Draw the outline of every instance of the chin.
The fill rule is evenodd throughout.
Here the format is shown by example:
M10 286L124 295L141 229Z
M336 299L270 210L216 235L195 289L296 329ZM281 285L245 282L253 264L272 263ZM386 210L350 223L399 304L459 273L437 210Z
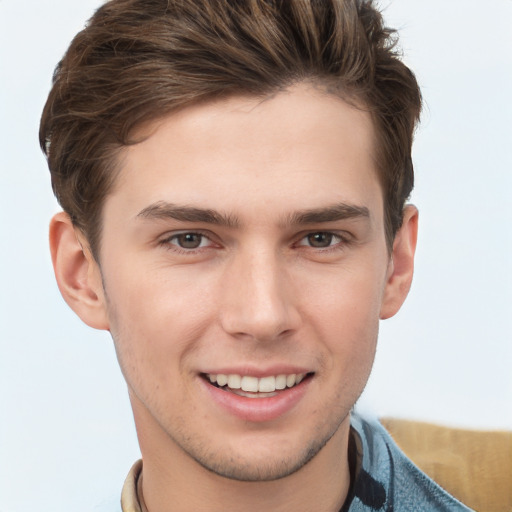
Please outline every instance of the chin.
M216 451L207 451L189 446L185 451L199 464L208 471L223 478L244 482L257 482L274 481L290 476L304 468L309 463L320 453L335 434L341 431L340 424L332 425L331 429L322 433L318 431L318 425L315 432L309 436L310 441L298 439L294 442L290 442L289 436L286 440L278 439L271 439L270 434L263 433L259 439L246 439L237 446L232 443L224 449L220 448ZM248 445L252 447L251 452L247 450Z
M196 461L205 469L218 476L232 480L244 482L261 482L278 480L289 476L300 470L314 458L328 441L324 441L315 443L306 450L302 450L301 453L283 458L282 455L271 460L267 457L263 460L250 460L246 457L225 457L219 458L215 457L194 457Z

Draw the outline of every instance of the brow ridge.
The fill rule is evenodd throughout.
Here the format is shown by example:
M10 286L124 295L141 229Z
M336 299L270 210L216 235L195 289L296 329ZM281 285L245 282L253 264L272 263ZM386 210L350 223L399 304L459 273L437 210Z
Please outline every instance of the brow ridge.
M324 207L304 210L292 213L287 220L287 223L293 225L313 224L320 223L333 222L347 219L370 218L370 213L368 208L364 206L353 205L346 203L339 203Z
M163 220L168 219L172 219L183 222L204 223L218 225L233 228L239 227L240 223L236 216L222 213L216 210L185 205L178 205L164 201L159 201L146 207L137 214L137 218ZM284 225L302 225L332 222L348 219L366 218L370 218L370 213L367 207L348 204L346 203L339 203L324 207L301 210L292 213L285 218Z
M235 216L219 212L215 210L205 208L201 208L185 205L177 205L164 201L160 201L147 206L137 214L137 218L163 220L168 219L172 219L183 222L204 223L219 225L229 227L236 227L240 224Z

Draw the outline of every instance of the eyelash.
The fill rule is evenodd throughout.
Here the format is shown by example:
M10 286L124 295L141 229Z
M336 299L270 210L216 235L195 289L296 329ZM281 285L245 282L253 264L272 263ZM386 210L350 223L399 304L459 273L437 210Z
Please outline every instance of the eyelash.
M213 244L211 237L204 233L200 231L182 231L184 232L175 233L159 241L159 245L164 246L166 249L177 252L181 254L194 254L205 249L205 247L201 247L201 245L205 239L209 241ZM201 242L199 247L195 248L187 248L181 247L177 244L171 242L174 240L176 240L180 237L183 237L188 235L192 235L196 236L201 237Z
M328 231L313 231L315 232L310 232L301 237L298 244L295 244L301 247L307 247L307 248L320 251L322 253L327 253L341 250L345 247L350 243L350 239L345 235L339 233ZM334 241L337 240L334 244L323 247L315 247L311 245L301 244L301 242L311 237L317 236L318 235L326 235L330 237L329 244Z
M328 253L342 250L352 242L348 235L330 231L311 231L301 236L298 241L293 244L296 247L303 247L323 253ZM200 247L205 238L214 246L214 243L209 235L200 231L182 231L184 232L175 233L159 241L158 244L165 247L168 250L176 252L180 254L192 255L210 248L210 246ZM316 247L300 243L310 237L317 235L326 235L332 237L331 241L336 240L338 241L332 245L324 247ZM196 248L187 248L181 247L176 243L172 243L172 241L187 235L191 235L201 237L200 245Z

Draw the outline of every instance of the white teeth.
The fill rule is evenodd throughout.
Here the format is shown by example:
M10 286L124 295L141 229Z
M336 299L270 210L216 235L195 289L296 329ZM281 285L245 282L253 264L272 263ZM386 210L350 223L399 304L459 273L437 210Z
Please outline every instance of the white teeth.
M221 387L226 385L228 381L228 376L223 374L218 374L217 377L217 384Z
M290 374L288 375L282 374L275 376L269 376L261 378L250 376L242 376L235 374L206 374L211 383L217 383L219 387L228 386L230 389L237 390L241 389L243 391L253 393L272 393L278 390L282 390L288 387L292 387L299 384L304 378L306 373L300 374Z
M241 379L241 388L243 391L250 392L257 392L258 390L258 377L244 376Z
M275 377L273 376L268 376L270 377L266 377L259 379L258 390L260 392L271 392L275 391Z
M241 387L241 379L240 375L228 375L227 382L228 387L232 389L240 389Z
M286 383L287 379L286 375L277 375L275 381L275 389L280 390L285 389L286 387Z

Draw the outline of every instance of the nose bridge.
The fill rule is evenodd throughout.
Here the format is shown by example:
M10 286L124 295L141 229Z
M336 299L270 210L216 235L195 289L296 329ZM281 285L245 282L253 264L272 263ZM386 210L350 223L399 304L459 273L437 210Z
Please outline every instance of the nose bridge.
M274 339L292 330L296 327L298 317L290 291L289 279L281 254L269 247L252 247L239 252L226 270L222 293L224 299L222 303L221 317L224 329L232 335L248 337L259 340L269 340Z

